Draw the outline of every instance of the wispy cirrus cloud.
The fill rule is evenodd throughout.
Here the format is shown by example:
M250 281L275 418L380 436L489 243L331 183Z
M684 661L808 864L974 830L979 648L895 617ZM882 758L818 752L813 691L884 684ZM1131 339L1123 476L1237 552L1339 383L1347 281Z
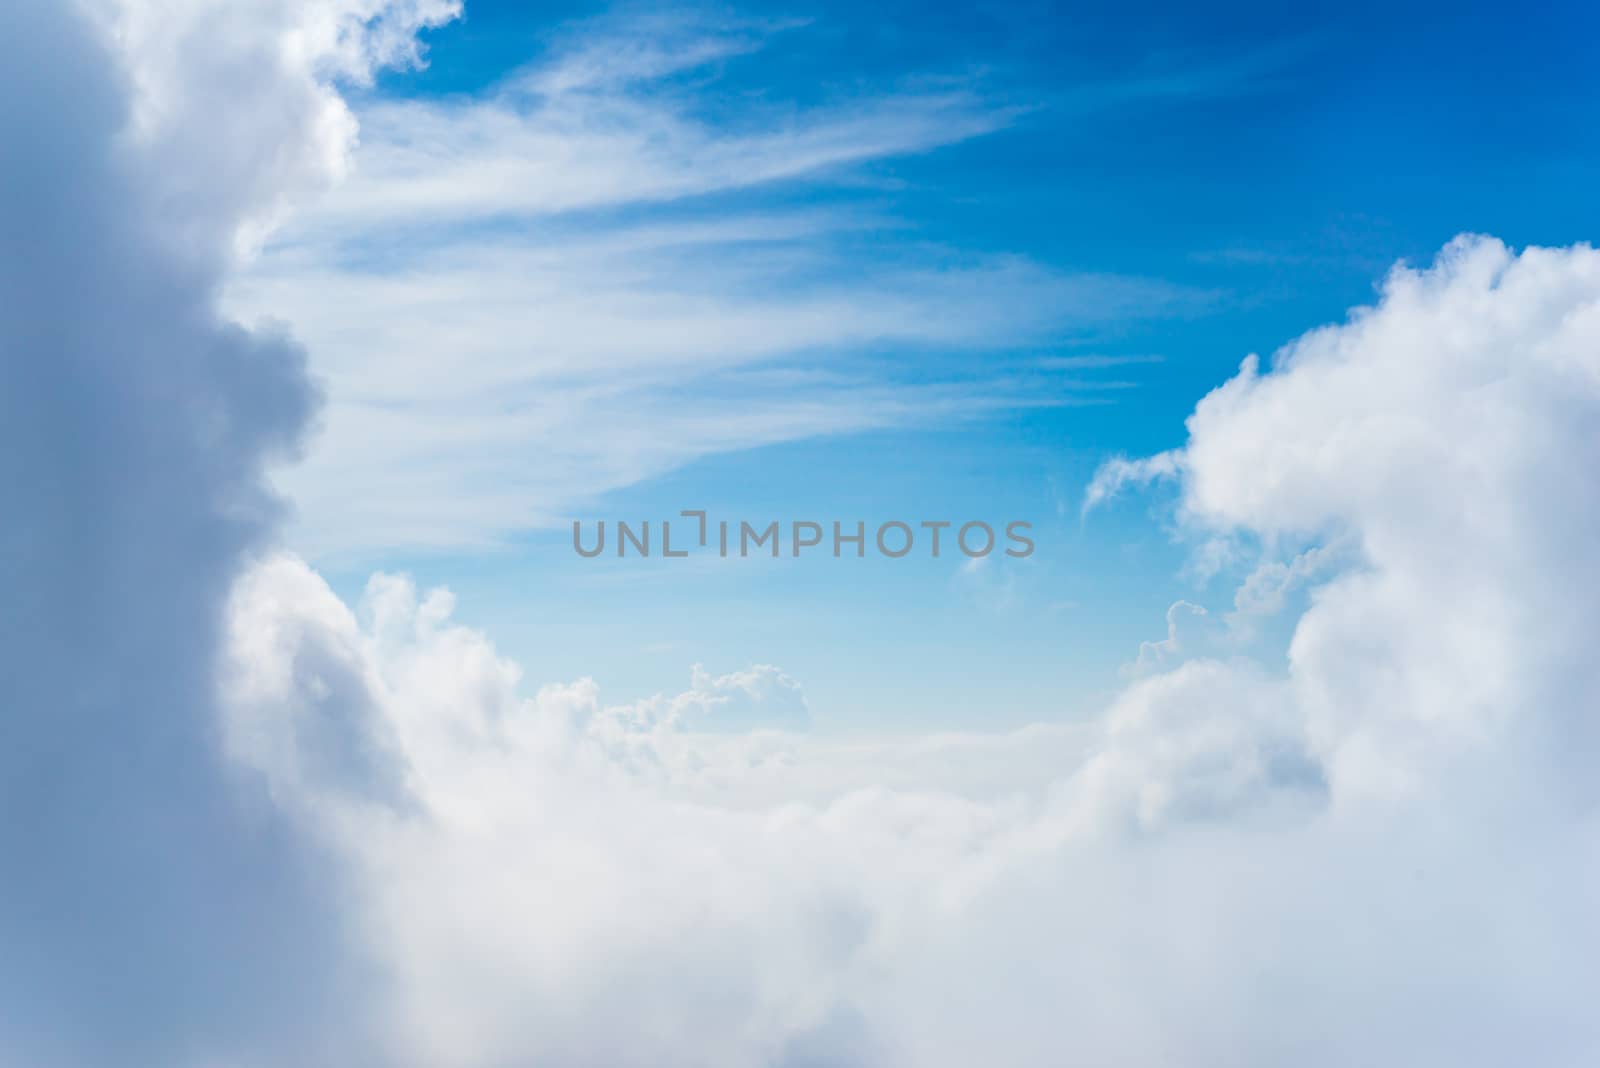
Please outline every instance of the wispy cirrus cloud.
M1079 338L1128 319L1194 310L1208 297L1158 280L1065 271L1012 255L967 253L931 242L881 198L840 193L861 165L936 149L1002 129L1022 113L969 81L943 79L800 107L780 94L720 95L720 71L803 26L787 22L652 16L577 24L559 35L549 55L474 97L375 100L358 110L362 138L347 182L278 235L230 295L239 314L286 316L314 350L331 395L324 435L305 466L284 479L304 518L296 543L313 555L488 544L562 515L585 500L712 453L825 434L967 416L1016 405L1109 403L1121 385L1038 373L1120 366L1125 362L1037 365L1028 381L976 360L979 355Z

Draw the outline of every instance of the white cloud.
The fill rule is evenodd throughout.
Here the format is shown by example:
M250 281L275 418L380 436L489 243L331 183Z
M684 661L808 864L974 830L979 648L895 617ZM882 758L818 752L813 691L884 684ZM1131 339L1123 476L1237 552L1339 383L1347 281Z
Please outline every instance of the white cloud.
M1086 491L1082 509L1085 515L1129 486L1144 486L1159 481L1177 477L1181 469L1181 453L1170 451L1139 459L1117 457L1107 461L1098 468Z
M302 352L280 329L244 330L221 315L214 299L245 231L335 175L350 129L328 79L409 55L408 32L445 11L416 5L168 2L140 5L11 0L0 6L0 377L0 602L0 864L0 1063L23 1065L179 1065L247 1053L255 1063L309 1063L307 1056L354 1056L365 1036L326 1030L331 1003L363 1001L328 887L330 863L216 753L215 662L223 604L245 557L272 539L280 505L264 484L263 464L292 452L316 404ZM350 767L330 765L322 775L347 779Z
M1203 606L1184 600L1179 600L1170 605L1166 614L1167 633L1165 638L1141 643L1136 661L1124 668L1125 674L1140 675L1170 668L1181 662L1209 652L1216 644L1212 631L1213 623L1207 611Z
M570 25L557 35L553 58L547 64L528 70L516 82L520 88L546 97L582 91L614 90L637 82L657 80L675 74L694 71L721 60L758 52L772 35L805 25L805 20L738 16L726 11L684 9L650 11L636 10L593 17Z
M131 86L129 134L150 171L147 179L163 192L150 222L169 228L179 241L209 252L219 236L241 248L252 248L294 203L305 204L345 175L358 124L338 91L338 82L368 84L379 67L420 64L422 55L416 32L448 22L460 13L460 0L256 0L245 5L228 0L85 0L84 6L107 28Z
M1424 755L1507 730L1549 746L1576 727L1567 710L1590 671L1584 649L1597 621L1586 598L1573 596L1572 576L1584 567L1597 504L1581 487L1599 456L1588 432L1600 371L1593 340L1600 318L1594 295L1600 257L1591 248L1531 249L1518 256L1491 240L1460 239L1427 271L1399 268L1390 276L1378 307L1356 312L1348 324L1312 332L1277 354L1271 374L1249 359L1238 376L1203 400L1190 420L1190 442L1171 463L1183 472L1182 509L1190 526L1209 531L1246 531L1258 539L1331 538L1346 540L1359 562L1322 587L1295 634L1290 663L1313 730L1336 775L1420 784L1428 776Z
M644 702L629 712L628 719L634 722L652 722L691 730L744 731L767 729L805 730L809 723L809 713L800 683L773 665L757 665L745 670L714 676L696 664L691 671L691 689L664 703L660 698Z
M388 229L519 216L541 216L627 204L668 201L816 175L853 163L928 150L994 131L1011 117L968 92L904 92L834 105L788 118L757 112L726 129L692 117L691 103L655 84L646 96L632 80L600 87L554 88L549 80L566 78L565 66L512 80L484 99L382 101L362 111L363 145L350 181L306 217L306 224L332 230L375 225ZM685 57L712 54L690 47Z
M562 519L598 494L663 472L706 454L813 436L970 417L1006 406L1103 403L1101 392L992 374L975 380L929 375L898 383L872 362L841 358L865 349L913 346L936 353L1029 341L1069 322L1107 322L1107 316L1181 306L1187 297L1165 286L1112 278L1063 276L1024 262L993 260L884 271L848 283L827 278L840 263L812 243L841 221L818 215L797 235L795 220L725 220L713 226L657 226L646 232L550 241L480 241L399 273L351 271L309 261L261 268L238 291L253 306L292 309L296 329L313 344L331 397L326 423L305 466L284 473L283 484L307 520L295 543L315 552L374 553L385 549L492 544L518 529Z
M1289 596L1319 576L1327 573L1339 563L1343 547L1337 544L1314 546L1292 556L1287 562L1269 557L1261 559L1236 591L1232 620L1247 622L1253 618L1271 616L1283 611Z

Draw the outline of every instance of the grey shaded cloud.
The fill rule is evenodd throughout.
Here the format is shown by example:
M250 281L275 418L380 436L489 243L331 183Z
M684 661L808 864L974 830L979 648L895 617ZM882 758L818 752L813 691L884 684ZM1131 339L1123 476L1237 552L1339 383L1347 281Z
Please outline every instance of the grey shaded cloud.
M330 995L350 1003L327 859L292 834L259 785L225 766L215 741L215 662L221 611L234 575L276 526L282 508L262 482L263 463L292 452L317 403L300 348L279 331L243 329L220 318L213 298L231 253L236 216L201 229L164 226L159 159L142 158L128 135L132 89L96 24L70 4L28 0L0 6L0 413L0 849L0 1062L33 1065L215 1063L242 1050L295 1063L319 1063L306 1044L328 1034Z

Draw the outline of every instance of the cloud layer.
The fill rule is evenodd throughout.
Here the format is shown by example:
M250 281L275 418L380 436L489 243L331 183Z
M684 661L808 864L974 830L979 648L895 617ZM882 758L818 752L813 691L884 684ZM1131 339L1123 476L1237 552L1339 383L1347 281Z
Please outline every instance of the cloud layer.
M690 693L621 709L604 705L590 681L527 695L486 637L448 622L449 599L379 579L358 619L301 562L281 557L250 576L234 600L233 752L266 775L281 803L344 858L362 889L352 919L394 983L383 1025L393 1056L434 1064L1123 1065L1586 1064L1600 1046L1587 995L1596 982L1593 666L1587 647L1600 619L1578 576L1596 566L1594 503L1580 489L1600 456L1600 255L1585 247L1512 253L1492 240L1461 239L1426 270L1396 269L1376 306L1289 344L1264 372L1254 357L1195 409L1188 444L1160 462L1180 482L1182 522L1201 540L1225 536L1263 556L1239 610L1271 611L1262 588L1314 583L1283 664L1198 657L1174 636L1096 723L994 736L842 741L793 733L704 734L668 711L705 706L707 692L734 690L758 703L784 691L698 673ZM309 774L324 731L353 706L373 719L383 775ZM1301 551L1320 542L1341 548L1326 560Z

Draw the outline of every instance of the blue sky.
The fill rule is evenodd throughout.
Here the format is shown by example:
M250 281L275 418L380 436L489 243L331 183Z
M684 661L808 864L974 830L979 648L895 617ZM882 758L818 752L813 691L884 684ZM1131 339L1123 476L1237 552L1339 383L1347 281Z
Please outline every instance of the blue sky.
M838 161L719 182L713 157L697 180L547 208L515 203L455 222L447 210L386 219L380 206L339 236L333 259L406 270L405 226L422 227L436 243L536 244L558 271L566 248L662 228L759 227L682 251L664 277L704 272L708 286L747 295L780 335L795 287L845 290L907 275L992 308L996 319L957 339L895 323L722 356L650 387L654 403L699 405L707 419L786 392L790 376L832 376L836 384L808 403L875 408L766 438L736 434L679 448L645 438L628 446L636 463L587 489L581 462L565 485L528 487L524 522L516 506L465 545L425 533L309 551L351 598L375 567L454 589L463 618L486 628L538 678L595 677L626 700L674 685L695 662L719 670L772 662L802 679L819 723L838 729L909 721L1004 724L1081 713L1117 687L1142 641L1162 637L1166 608L1179 597L1224 610L1241 573L1196 574L1159 493L1079 518L1083 487L1108 455L1144 455L1182 443L1184 415L1249 352L1265 353L1365 302L1395 261L1423 262L1458 232L1490 232L1517 246L1593 235L1600 213L1589 191L1600 148L1586 117L1600 101L1585 65L1596 14L1577 3L1515 13L1469 5L1424 12L1352 4L1330 9L1014 5L988 12L958 7L745 7L700 12L474 3L464 19L427 33L428 67L385 76L352 100L358 117L395 103L472 108L519 78L578 60L660 65L616 82L613 104L664 97L708 145L770 123L840 122L909 100L922 110L915 133L870 128ZM825 561L738 566L577 560L564 519L657 519L698 505L735 518L1025 518L1040 534L1034 559L963 572L958 561ZM515 265L499 269L504 292L475 321L516 361L518 330L538 347L539 318L501 322L496 311L518 294ZM575 461L532 447L488 445L505 465L550 472ZM601 439L628 433L633 411L616 406L569 430ZM714 330L734 311L714 308L687 328L640 317L640 332ZM636 304L602 298L586 311L626 322ZM924 294L889 315L915 319L943 298ZM703 62L660 62L655 43L679 58L710 43ZM982 404L918 403L923 390ZM302 500L302 520L315 525L317 504ZM362 493L348 476L336 495ZM646 132L669 143L682 129Z

